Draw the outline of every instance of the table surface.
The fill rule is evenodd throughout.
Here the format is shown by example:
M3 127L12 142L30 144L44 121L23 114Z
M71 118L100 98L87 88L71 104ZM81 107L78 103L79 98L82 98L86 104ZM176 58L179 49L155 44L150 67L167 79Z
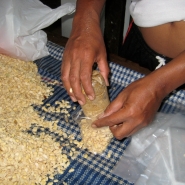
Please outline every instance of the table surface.
M58 182L53 184L63 184L64 182L70 185L110 185L115 185L120 184L129 185L133 183L112 174L111 172L119 160L130 141L130 138L119 141L113 138L105 151L101 155L92 153L87 150L81 149L76 146L69 146L63 149L68 154L70 153L71 147L76 147L80 152L76 159L71 160L70 166L66 169L64 173L57 175ZM73 103L70 99L65 90L60 79L61 74L60 69L62 58L64 48L54 43L49 41L47 45L50 55L35 61L38 67L39 72L43 79L46 83L52 80L57 80L59 83L53 86L54 88L54 94L50 97L44 101L44 104L49 103L54 106L55 102L58 101L65 100L69 101L72 106L76 106L77 109L75 111L71 109L69 114L72 115L77 111L80 110L80 106L76 103ZM108 89L109 95L111 101L129 84L134 81L144 76L145 75L134 70L111 61L110 60L109 64L111 72L110 83L110 88ZM185 94L184 90L180 90L166 97L160 109L161 112L171 113L172 112L178 111L185 106ZM45 117L49 120L57 118L59 120L58 125L60 125L62 130L68 135L73 134L76 140L81 140L80 128L77 123L76 124L70 115L69 121L66 122L63 115L57 115L46 113ZM35 108L42 113L42 109L39 106ZM75 170L73 172L69 172L70 168ZM108 157L110 151L112 155ZM85 153L88 157L84 157Z

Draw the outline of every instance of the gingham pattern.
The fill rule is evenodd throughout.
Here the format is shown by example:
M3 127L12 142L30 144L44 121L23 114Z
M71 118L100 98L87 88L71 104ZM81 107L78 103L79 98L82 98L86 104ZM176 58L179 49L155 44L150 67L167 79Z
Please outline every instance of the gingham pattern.
M65 152L68 156L70 158L69 154L71 150L71 147L76 148L80 153L75 160L72 160L70 165L62 175L58 174L56 178L60 181L56 184L62 185L64 181L69 185L116 185L121 184L128 185L133 184L112 174L111 171L120 158L130 141L129 138L122 141L118 141L113 138L107 148L102 155L96 155L85 150L80 149L76 146L70 143L65 138L63 143L68 143L62 152ZM65 90L60 79L60 69L62 58L64 48L51 42L48 42L47 46L51 55L35 61L37 65L43 80L49 85L52 80L57 80L58 84L54 85L54 94L50 97L44 101L43 105L49 103L53 106L56 106L55 102L63 99L69 101L73 107L77 107L75 111L71 108L70 112L71 116L67 123L62 114L57 114L47 113L42 110L42 106L34 106L43 117L44 115L47 120L59 120L59 123L58 123L67 134L73 134L77 140L81 140L80 130L77 122L75 122L73 118L76 113L80 110L80 106L76 103L73 103L70 99ZM117 96L119 92L132 82L144 76L141 74L129 69L111 62L110 63L111 74L110 83L109 94L111 101ZM184 110L185 104L185 92L182 90L177 92L166 98L162 107L161 106L161 111L166 112L173 112L177 111ZM75 169L74 172L69 172L70 169ZM111 153L111 157L108 157L108 153L112 152Z

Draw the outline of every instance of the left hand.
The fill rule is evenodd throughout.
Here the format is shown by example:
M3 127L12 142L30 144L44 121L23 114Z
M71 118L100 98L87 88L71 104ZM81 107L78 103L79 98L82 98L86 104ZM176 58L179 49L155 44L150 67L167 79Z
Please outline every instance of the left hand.
M153 84L149 83L148 82L147 78L146 77L144 78L136 81L131 84L122 91L117 97L114 101L112 101L105 111L103 115L99 116L101 117L93 123L92 127L99 127L108 126L115 137L120 140L131 135L140 129L146 126L151 122L159 107L163 98L163 97L160 98L157 92L158 90L153 89Z

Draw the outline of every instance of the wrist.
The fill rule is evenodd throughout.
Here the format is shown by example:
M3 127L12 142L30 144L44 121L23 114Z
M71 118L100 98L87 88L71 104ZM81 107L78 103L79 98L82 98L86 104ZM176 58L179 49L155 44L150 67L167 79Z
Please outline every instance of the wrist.
M72 34L75 38L81 35L84 36L84 35L89 36L93 36L97 33L99 32L100 28L100 19L95 11L91 10L92 11L89 11L81 13L75 15L73 20L71 36Z
M105 3L105 0L77 0L77 3L75 15L75 19L79 20L77 21L82 21L87 20L91 21L91 19L98 21L100 21L100 15L102 10Z
M100 17L97 13L97 12L91 9L89 10L77 12L75 13L73 21L73 26L78 27L88 25L94 24L92 23L100 24Z
M165 87L166 89L166 84L161 81L158 75L154 72L153 72L141 79L140 84L143 88L143 90L147 92L147 94L160 102L169 94L167 93Z
M154 71L147 76L148 82L152 83L151 85L157 96L165 98L163 97L165 97L174 90L185 83L185 53L183 53L181 54L170 62L164 66Z

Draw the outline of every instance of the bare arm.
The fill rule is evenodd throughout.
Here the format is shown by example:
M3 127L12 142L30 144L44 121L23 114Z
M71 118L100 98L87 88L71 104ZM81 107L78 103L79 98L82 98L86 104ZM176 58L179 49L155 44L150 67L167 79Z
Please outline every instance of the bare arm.
M76 11L73 22L71 35L66 45L63 57L63 60L61 69L62 79L64 86L71 97L73 101L78 101L81 105L85 103L85 98L81 90L82 85L84 89L90 100L94 98L94 93L93 89L91 85L91 81L92 67L95 62L97 63L101 73L108 85L108 76L109 70L108 66L107 61L106 51L103 38L100 27L100 14L106 0L78 0L77 3Z
M153 72L147 76L132 83L121 92L118 96L107 108L101 118L93 123L95 127L109 126L111 131L117 139L121 139L131 135L143 127L147 126L153 119L164 97L165 97L172 91L181 85L185 83L185 51L184 51L169 63L164 66Z

